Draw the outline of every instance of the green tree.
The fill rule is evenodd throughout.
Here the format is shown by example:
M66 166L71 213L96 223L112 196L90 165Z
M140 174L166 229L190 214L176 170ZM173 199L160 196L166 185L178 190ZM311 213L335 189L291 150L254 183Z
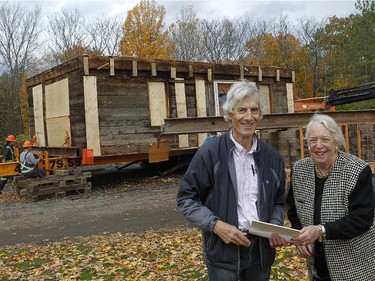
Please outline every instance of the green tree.
M356 77L358 77L357 82L362 83L373 81L375 81L375 11L375 0L367 0L361 1L357 0L356 7L360 12L360 14L353 17L353 38L352 43L354 47L353 49L356 50L354 59L353 66Z
M154 0L141 0L133 9L129 11L125 22L124 35L123 39L120 42L120 51L122 55L138 58L155 59L173 59L173 43L168 39L168 34L164 27L165 8L161 5L157 4Z
M329 22L325 28L326 45L325 54L326 58L330 61L330 67L327 73L328 82L332 88L339 88L353 86L373 81L375 81L375 1L357 1L356 6L360 13L354 14L344 18L331 17Z

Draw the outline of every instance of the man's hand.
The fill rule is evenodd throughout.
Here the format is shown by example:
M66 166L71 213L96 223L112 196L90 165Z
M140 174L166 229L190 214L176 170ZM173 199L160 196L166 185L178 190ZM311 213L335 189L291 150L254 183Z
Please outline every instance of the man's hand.
M271 237L269 239L270 246L273 248L277 247L286 246L288 244L287 241L278 234L276 233L272 233Z
M312 245L308 245L304 246L296 245L298 255L304 258L308 258L308 257L312 256L313 252L313 248Z
M251 245L251 241L246 237L246 233L242 232L237 228L234 226L224 222L220 220L218 220L215 225L213 232L219 236L226 244L232 243L238 245L248 247Z

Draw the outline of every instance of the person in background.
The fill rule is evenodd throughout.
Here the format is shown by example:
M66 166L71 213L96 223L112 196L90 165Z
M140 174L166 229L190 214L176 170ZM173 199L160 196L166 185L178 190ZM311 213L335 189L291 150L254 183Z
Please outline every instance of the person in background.
M322 114L314 114L306 128L306 139L310 156L295 163L292 168L291 183L287 199L289 207L288 216L293 228L301 229L300 235L290 241L296 245L298 254L307 259L310 280L336 281L351 280L357 280L366 281L375 280L375 255L374 192L371 179L371 170L369 165L364 161L353 155L344 152L338 149L346 143L340 128L332 117Z
M6 143L3 155L2 156L1 162L5 163L6 162L10 162L15 161L15 151L16 137L13 135L9 135L6 139ZM10 177L0 177L0 193L1 195L2 191L4 188Z
M35 157L32 151L33 143L30 141L25 141L23 145L24 150L21 154L20 156L21 168L21 172L24 176L33 178L44 177L46 174L44 170L38 168L37 165L43 158L40 154L38 158L35 158Z
M213 132L210 132L205 140L205 142L207 142L214 139L216 136L217 138L217 133Z
M285 172L283 159L270 145L257 138L255 131L262 117L259 91L247 81L240 81L233 84L230 89L223 107L225 119L231 123L231 128L224 134L218 136L201 147L194 156L184 176L177 195L177 204L181 212L189 221L202 230L204 256L208 272L209 281L232 281L243 280L260 281L269 280L272 266L275 256L275 247L286 245L286 241L278 235L274 233L270 239L250 235L248 231L254 219L282 226L284 222L283 196L285 191Z

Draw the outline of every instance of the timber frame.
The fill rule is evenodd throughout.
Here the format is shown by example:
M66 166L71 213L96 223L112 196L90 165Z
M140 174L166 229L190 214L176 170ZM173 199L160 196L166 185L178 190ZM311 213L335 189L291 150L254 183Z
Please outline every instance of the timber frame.
M247 66L242 64L223 64L175 61L149 60L137 60L126 57L85 56L85 55L66 62L27 79L26 83L29 105L30 135L34 136L40 149L51 148L57 153L62 146L77 148L77 157L82 156L82 149L91 149L96 163L119 162L126 162L142 159L152 163L166 161L173 155L193 154L207 136L207 132L164 136L162 141L160 137L160 128L164 126L166 118L205 118L219 115L221 108L219 95L224 94L235 81L245 79L259 88L266 105L266 113L286 113L293 110L293 86L295 74L293 70L274 67Z

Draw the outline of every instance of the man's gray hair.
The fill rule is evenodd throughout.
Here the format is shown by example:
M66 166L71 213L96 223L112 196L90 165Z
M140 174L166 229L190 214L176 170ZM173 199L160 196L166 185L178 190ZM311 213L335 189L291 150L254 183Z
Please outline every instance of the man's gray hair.
M338 146L342 146L345 147L345 139L341 130L341 129L333 118L327 115L319 113L315 113L310 119L310 120L306 127L305 138L307 140L310 134L311 127L316 124L322 124L333 136L335 140L338 144Z
M230 120L228 115L229 113L233 113L238 103L244 99L246 97L254 97L258 98L259 102L260 117L262 118L263 107L264 107L261 103L261 97L260 93L257 88L246 80L242 80L232 84L227 94L226 100L222 108L224 112L224 117L226 121Z

